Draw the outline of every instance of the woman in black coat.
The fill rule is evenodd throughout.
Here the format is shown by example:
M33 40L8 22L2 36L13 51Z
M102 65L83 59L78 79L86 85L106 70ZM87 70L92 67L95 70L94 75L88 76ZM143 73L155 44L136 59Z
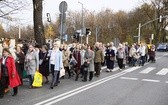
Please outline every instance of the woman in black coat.
M16 49L16 68L18 72L20 79L22 85L22 81L23 75L24 65L25 55L20 46L17 46Z
M44 83L48 83L49 82L48 78L49 74L49 62L48 49L47 45L43 45L41 50L39 54L39 61L40 59L39 63L40 61L39 65L40 63L39 68L39 72L46 78L46 82Z
M115 51L113 50L111 44L108 49L106 51L106 58L107 68L107 72L109 72L110 71L111 73L114 67L115 55Z

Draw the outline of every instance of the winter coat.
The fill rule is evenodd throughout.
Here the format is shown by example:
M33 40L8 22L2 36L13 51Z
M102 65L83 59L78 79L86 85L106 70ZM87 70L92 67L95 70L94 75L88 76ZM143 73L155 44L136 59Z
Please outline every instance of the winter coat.
M20 53L16 53L16 58L15 63L16 61L16 68L21 79L23 75L24 66L24 62L25 58L24 52L18 52Z
M40 63L42 64L39 65L39 69L40 73L44 76L49 76L49 59L48 52L43 53L45 52L40 52L39 55Z
M70 54L71 52L68 50L64 51L63 52L63 66L65 67L69 67Z
M95 54L94 56L94 51L90 50L89 52L88 49L85 53L84 57L85 61L88 60L89 62L89 68L88 66L89 70L90 71L94 71L94 60Z
M39 69L39 53L35 52L37 51L33 51L31 52L27 52L25 59L25 70L27 71L27 75L34 75L37 69L38 71Z
M8 56L8 58L6 60L6 66L8 71L9 81L9 85L12 89L13 88L20 85L21 83L20 78L16 69L14 58L12 56ZM2 63L2 57L0 60L0 66ZM0 79L1 77L1 69L0 71ZM14 77L11 76L14 75Z
M80 51L76 51L76 49L73 53L73 56L77 62L77 65L75 65L76 70L79 71L81 67L81 55Z
M58 51L55 57L55 59L54 63L55 61L54 66L54 70L56 71L60 71L61 69L62 67L63 69L63 63L62 52L60 51Z
M122 48L118 48L116 57L120 59L124 59L126 57L125 50Z
M104 61L104 55L103 51L97 48L95 49L95 53L94 62L97 63L103 63Z

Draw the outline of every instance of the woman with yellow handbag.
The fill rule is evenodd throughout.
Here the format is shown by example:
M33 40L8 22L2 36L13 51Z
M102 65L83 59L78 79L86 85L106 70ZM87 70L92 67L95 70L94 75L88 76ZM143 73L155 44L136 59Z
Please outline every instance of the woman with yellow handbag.
M29 47L28 51L25 58L25 69L27 73L29 80L29 87L30 89L34 87L32 85L33 81L33 78L35 74L35 72L39 70L39 55L37 51L36 52L34 46L30 44Z

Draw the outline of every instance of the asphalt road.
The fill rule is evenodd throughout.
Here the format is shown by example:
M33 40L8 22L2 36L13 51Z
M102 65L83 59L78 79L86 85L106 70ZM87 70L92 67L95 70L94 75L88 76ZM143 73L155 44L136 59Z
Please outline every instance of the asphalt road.
M104 70L99 78L95 77L94 76L93 81L83 82L81 80L77 81L74 81L75 78L67 79L67 77L61 80L61 84L53 89L49 88L50 84L44 84L42 88L33 89L29 89L26 81L23 86L19 87L19 92L16 97L12 97L10 92L2 99L0 99L0 105L168 105L168 90L167 92L168 86L168 64L167 62L168 56L167 52L157 52L157 59L156 63L148 63L143 66L131 67L126 67L126 69L122 71L118 71L117 65L113 72L108 73Z

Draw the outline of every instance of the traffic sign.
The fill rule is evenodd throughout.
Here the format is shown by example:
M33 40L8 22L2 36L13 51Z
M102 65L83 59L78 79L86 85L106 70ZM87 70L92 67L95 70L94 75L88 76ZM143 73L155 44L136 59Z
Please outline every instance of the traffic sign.
M59 6L59 10L61 13L65 13L67 10L67 3L64 1L62 1Z

